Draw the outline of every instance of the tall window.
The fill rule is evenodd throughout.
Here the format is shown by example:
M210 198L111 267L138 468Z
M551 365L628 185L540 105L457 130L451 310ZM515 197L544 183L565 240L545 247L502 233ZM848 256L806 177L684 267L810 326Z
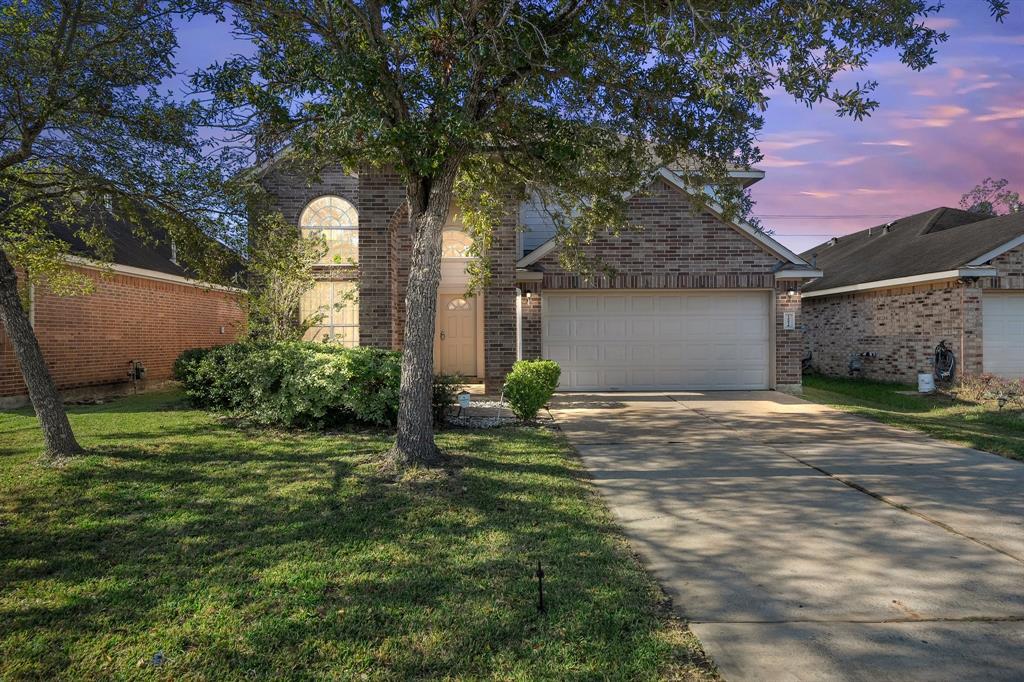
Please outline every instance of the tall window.
M328 250L320 262L325 265L355 265L358 261L358 213L351 203L337 196L322 196L309 203L300 216L300 229L304 237L322 235L327 242Z
M300 304L300 314L303 320L308 321L316 315L317 321L305 334L305 340L327 341L351 347L358 346L359 337L357 288L354 282L318 281L313 288L305 293Z
M442 232L442 258L447 259L464 259L469 258L469 254L472 243L472 238L466 233L460 230L453 230L449 229Z

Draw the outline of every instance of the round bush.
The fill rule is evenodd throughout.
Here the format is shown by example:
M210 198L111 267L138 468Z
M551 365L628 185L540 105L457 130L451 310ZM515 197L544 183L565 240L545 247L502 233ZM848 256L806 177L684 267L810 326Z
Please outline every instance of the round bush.
M557 387L560 376L560 367L556 362L549 360L522 360L516 362L507 377L504 387L504 395L517 417L524 420L533 420L539 411L550 399Z

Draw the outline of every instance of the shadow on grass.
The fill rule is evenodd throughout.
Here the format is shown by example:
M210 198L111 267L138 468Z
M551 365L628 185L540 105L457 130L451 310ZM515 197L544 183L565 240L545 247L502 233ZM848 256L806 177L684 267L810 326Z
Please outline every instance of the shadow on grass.
M336 436L238 431L191 410L165 410L175 402L154 399L132 408L128 399L108 406L87 406L73 411L92 453L61 470L39 471L27 452L38 445L21 424L5 424L2 436L18 435L7 450L14 472L0 479L4 499L0 524L0 677L134 676L158 650L165 656L161 676L278 678L300 676L416 678L447 675L534 678L582 677L658 678L671 656L688 660L694 646L673 641L657 612L655 588L626 553L613 524L556 435L523 429L443 433L439 439L458 465L452 474L412 485L388 483L374 477L375 458L389 445L386 436L365 433ZM545 566L549 613L538 616L533 572L539 559Z

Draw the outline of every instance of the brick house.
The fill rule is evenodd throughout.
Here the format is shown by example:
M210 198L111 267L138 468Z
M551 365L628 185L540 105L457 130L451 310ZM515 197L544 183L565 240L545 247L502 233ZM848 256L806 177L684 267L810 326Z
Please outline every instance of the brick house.
M149 244L136 237L129 225L109 218L103 224L113 246L113 262L102 266L88 258L89 250L67 227L53 226L54 233L72 246L72 266L93 281L93 292L78 296L57 296L44 285L31 288L29 315L51 374L64 397L122 392L132 388L128 375L129 362L138 361L147 369L143 387L170 379L173 360L185 349L218 345L233 341L244 328L244 314L238 302L239 290L194 280L178 261L169 244ZM0 326L0 407L9 408L28 404L27 392L13 347Z
M514 360L546 357L562 364L562 390L669 389L800 389L803 340L799 330L800 284L816 274L808 263L765 234L745 224L726 221L714 207L698 210L680 176L664 167L652 181L650 191L630 199L631 217L644 231L599 239L588 248L616 272L587 279L561 269L552 219L530 201L511 207L493 234L491 284L474 296L467 295L467 250L471 242L454 214L444 231L435 341L435 369L484 381L488 393L497 394ZM271 162L257 171L275 209L300 230L323 234L332 248L317 274L318 284L302 304L303 316L326 310L326 319L308 335L343 343L402 348L405 295L412 238L405 210L405 187L396 174L377 171L351 173L329 168L313 180L284 162ZM736 171L735 180L749 185L764 176L762 171Z
M806 342L814 367L826 374L846 377L854 357L864 377L916 384L918 372L932 372L935 346L944 340L957 357L958 371L974 374L985 372L1007 377L1024 377L1024 214L993 218L948 208L938 208L829 241L809 250L802 255L822 269L825 276L803 287L803 314Z

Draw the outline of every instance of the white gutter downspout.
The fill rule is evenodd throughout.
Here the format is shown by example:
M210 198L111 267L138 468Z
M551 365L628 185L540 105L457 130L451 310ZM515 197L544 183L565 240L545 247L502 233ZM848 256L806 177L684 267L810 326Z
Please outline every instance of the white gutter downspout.
M517 287L515 290L516 300L516 361L522 360L522 293L521 289Z

